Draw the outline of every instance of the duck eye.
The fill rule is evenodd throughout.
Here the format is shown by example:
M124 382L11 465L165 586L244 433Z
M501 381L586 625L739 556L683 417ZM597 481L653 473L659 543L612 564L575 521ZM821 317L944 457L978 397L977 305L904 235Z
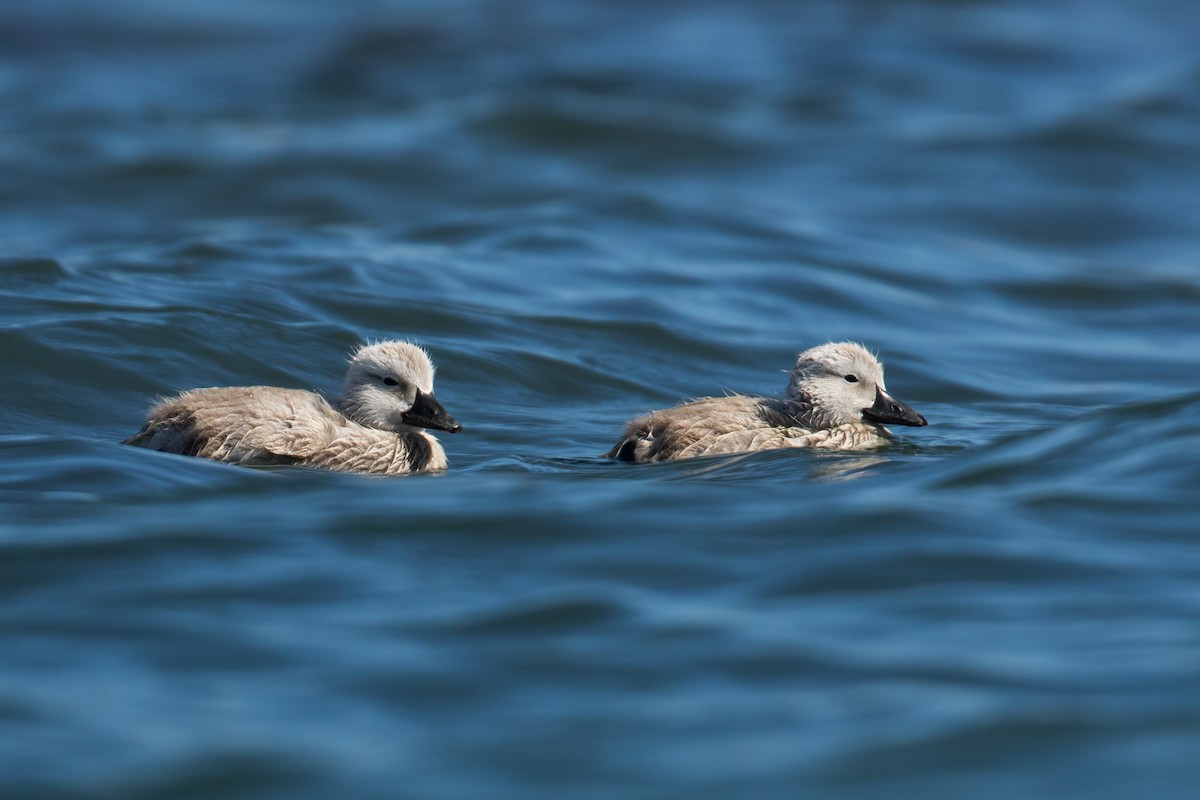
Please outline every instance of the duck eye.
M398 385L398 381L394 378L389 376L383 378L382 381L386 386L393 387Z
M848 374L844 376L845 381L852 383L856 383L859 380L857 376L852 374Z

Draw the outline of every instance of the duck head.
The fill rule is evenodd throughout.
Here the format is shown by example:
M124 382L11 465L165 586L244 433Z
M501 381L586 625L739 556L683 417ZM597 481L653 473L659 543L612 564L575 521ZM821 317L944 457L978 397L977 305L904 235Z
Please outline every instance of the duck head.
M890 395L885 388L882 364L860 344L849 342L823 344L800 353L795 366L789 373L787 396L811 411L805 415L810 422L820 428L831 428L863 421L874 424L892 424L918 427L927 425L926 419L906 404Z
M454 433L461 432L461 426L433 396L434 365L425 351L412 343L400 341L384 341L362 346L352 354L340 397L340 406L348 417L365 426L394 431L429 428Z

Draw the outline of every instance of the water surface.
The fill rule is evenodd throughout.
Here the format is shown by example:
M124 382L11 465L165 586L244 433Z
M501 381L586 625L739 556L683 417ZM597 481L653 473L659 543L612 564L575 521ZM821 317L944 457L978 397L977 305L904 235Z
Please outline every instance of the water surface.
M1195 187L1200 184L1200 16L1190 3L869 2L644 4L211 2L193 5L62 0L10 11L0 43L0 795L19 797L840 797L1187 796L1200 778L1200 504L1200 279ZM251 470L121 447L155 397L193 386L263 384L336 391L347 351L366 339L396 336L418 340L438 361L437 395L467 430L442 437L452 465L444 475L385 480L296 469ZM627 418L686 398L730 391L776 393L796 352L831 338L860 340L882 354L891 390L931 420L879 453L772 452L641 467L602 460Z

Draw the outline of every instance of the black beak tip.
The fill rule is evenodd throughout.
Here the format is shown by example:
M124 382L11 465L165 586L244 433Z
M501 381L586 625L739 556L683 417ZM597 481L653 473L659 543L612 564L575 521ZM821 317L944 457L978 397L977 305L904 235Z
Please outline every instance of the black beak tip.
M404 422L412 426L443 431L451 433L457 433L462 431L462 426L451 416L445 410L432 394L418 391L410 409L401 415Z
M872 422L880 424L890 424L917 427L923 427L928 425L927 419L910 407L886 394L881 390L877 390L875 402L873 406L862 410L863 417Z

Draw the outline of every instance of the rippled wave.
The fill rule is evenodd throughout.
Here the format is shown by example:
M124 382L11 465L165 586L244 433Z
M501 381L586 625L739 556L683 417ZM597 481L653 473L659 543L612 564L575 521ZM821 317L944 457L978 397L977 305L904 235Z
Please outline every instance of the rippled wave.
M1195 205L1200 14L1179 0L1139 4L1064 2L720 4L346 3L214 0L204 6L68 2L11 10L0 42L0 576L0 796L411 797L1187 796L1197 776L1197 451L1200 446ZM388 480L299 469L247 469L120 446L156 397L194 386L268 384L335 392L351 347L392 335L420 341L438 362L438 396L466 430L443 438L452 466L445 474ZM602 459L628 418L695 396L779 392L797 350L838 338L863 341L882 356L890 388L931 420L876 453L764 452L651 466Z

